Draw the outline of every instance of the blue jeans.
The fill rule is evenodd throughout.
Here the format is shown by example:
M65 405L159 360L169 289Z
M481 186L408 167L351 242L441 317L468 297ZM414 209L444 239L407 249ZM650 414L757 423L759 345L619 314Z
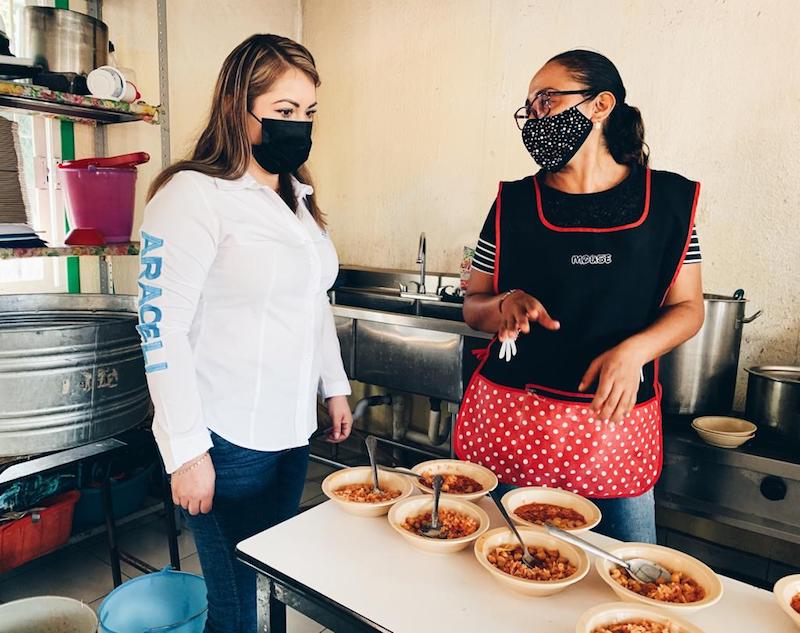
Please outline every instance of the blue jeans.
M639 496L613 499L592 499L602 513L601 523L593 530L599 533L622 541L631 542L656 543L655 510L654 494L652 489ZM503 494L517 487L509 484L499 484L498 491Z
M213 448L209 451L216 471L216 486L211 513L192 516L183 511L193 534L208 591L208 616L204 633L253 633L257 631L256 572L236 560L235 549L239 542L292 517L297 513L302 494L308 462L309 447L305 446L276 452L265 452L242 448L212 433Z

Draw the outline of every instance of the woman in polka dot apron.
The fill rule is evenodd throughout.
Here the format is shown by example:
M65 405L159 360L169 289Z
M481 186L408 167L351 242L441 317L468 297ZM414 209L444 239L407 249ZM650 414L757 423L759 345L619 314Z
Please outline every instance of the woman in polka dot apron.
M569 51L550 60L531 80L526 105L515 114L525 145L542 170L533 176L501 184L479 242L464 306L465 321L474 328L498 334L485 351L463 399L455 435L455 449L460 458L486 465L495 472L504 486L548 486L566 489L596 500L605 517L598 530L622 540L655 541L653 488L663 467L658 357L693 336L703 323L703 307L700 265L687 265L689 248L696 240L692 228L700 185L676 174L649 169L640 111L625 103L625 89L615 66L601 54L585 51Z

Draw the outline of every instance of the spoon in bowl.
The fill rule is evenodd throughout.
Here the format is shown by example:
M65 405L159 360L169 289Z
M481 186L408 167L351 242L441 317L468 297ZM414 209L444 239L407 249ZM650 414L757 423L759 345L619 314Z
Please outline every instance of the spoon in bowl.
M423 523L421 530L422 535L429 538L446 538L446 534L443 531L439 517L439 505L441 493L441 489L443 482L443 477L440 475L435 475L433 481L433 509L431 515L431 523Z
M532 556L518 531L516 526L503 505L500 496L495 489L489 493L504 519L515 536L522 548L522 561L525 566L531 569L543 566L540 562Z
M370 462L373 484L373 493L378 494L382 492L379 485L378 472L378 467L376 458L377 444L377 437L370 435L365 440L367 450Z
M643 583L669 582L673 575L665 568L659 564L649 560L640 558L635 558L624 560L602 549L575 535L560 529L547 523L545 526L549 534L595 555L610 561L621 567L634 579Z

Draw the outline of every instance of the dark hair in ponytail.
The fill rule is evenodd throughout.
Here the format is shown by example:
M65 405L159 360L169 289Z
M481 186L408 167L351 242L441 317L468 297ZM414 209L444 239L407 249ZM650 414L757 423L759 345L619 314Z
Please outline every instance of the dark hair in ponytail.
M644 141L644 123L639 109L625 103L626 91L620 75L614 64L602 54L585 50L571 50L555 56L549 62L558 63L567 69L574 79L587 86L587 93L594 95L607 91L615 96L617 103L607 119L603 132L605 142L614 160L620 164L646 166L649 158L649 148Z

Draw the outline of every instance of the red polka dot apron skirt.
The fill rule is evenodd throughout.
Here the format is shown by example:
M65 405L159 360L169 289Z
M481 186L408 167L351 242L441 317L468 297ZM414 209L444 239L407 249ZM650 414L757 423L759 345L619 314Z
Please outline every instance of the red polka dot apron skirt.
M495 293L518 288L539 299L551 315L562 323L559 330L551 331L535 326L517 340L518 353L509 362L499 357L500 343L495 339L479 354L481 361L463 396L454 436L455 450L459 458L484 465L494 471L501 482L516 485L560 487L591 498L616 498L642 495L656 484L662 465L662 432L657 360L644 365L636 404L630 416L618 424L598 419L588 406L595 394L577 392L577 387L592 360L654 322L679 271L691 237L699 185L676 174L645 170L631 176L645 178L645 194L641 216L630 225L608 228L577 227L563 228L550 223L541 202L539 175L501 185L495 205L496 226Z

